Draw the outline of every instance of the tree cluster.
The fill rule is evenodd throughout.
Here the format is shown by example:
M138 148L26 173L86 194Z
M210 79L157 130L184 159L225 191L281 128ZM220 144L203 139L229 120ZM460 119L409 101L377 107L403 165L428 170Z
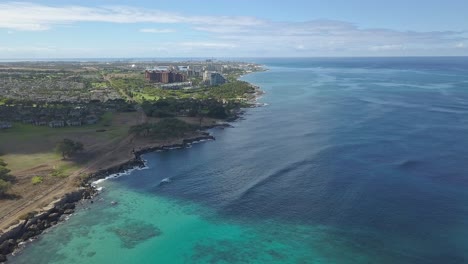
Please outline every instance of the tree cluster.
M213 99L183 99L167 98L153 102L143 101L142 107L147 116L158 117L164 118L165 117L171 117L185 115L185 116L198 117L203 116L220 119L225 119L231 116L231 110L238 108L240 105L234 102L224 103L221 101Z
M208 96L214 98L224 99L228 99L232 100L241 98L245 97L246 94L251 94L255 92L255 88L247 82L241 81L236 80L236 81L231 82L215 87L209 89L208 92Z
M64 139L58 143L56 149L61 154L64 159L78 152L83 150L84 148L83 144L81 142L70 140L72 139Z
M6 167L7 165L1 158L0 160L0 196L2 196L11 188L13 181L14 183L14 177L8 173L10 173L10 170Z
M195 131L197 127L176 118L166 118L156 123L147 123L139 125L134 126L130 128L130 133L133 133L142 136L152 137L160 139L175 138L182 137L187 133Z

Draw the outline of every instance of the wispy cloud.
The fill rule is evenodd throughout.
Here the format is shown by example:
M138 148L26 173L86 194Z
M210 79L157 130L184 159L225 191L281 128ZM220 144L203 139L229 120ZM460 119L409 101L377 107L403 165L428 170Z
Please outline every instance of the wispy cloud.
M232 25L247 26L259 24L262 21L252 17L206 16L194 16L184 15L153 9L145 9L126 6L90 7L82 6L51 6L25 2L9 2L0 4L0 28L4 28L18 30L27 30L32 31L47 30L54 26L59 25L80 22L97 22L120 23L160 23L164 24L173 23L182 23L211 25L215 24L220 25Z
M419 32L413 31L403 31L387 29L362 28L352 23L342 21L324 20L313 20L304 22L283 22L265 21L261 24L247 27L235 25L231 26L216 25L206 26L195 26L196 30L212 33L220 40L227 41L246 47L259 47L263 45L263 51L272 55L289 49L289 53L294 53L298 55L304 54L310 56L329 55L351 53L364 55L370 52L382 54L397 54L403 52L408 52L425 50L448 49L453 48L453 42L463 43L466 39L464 32L450 31Z
M214 48L233 48L237 47L237 45L230 43L211 42L183 42L179 44L180 46L191 47L195 47Z
M462 53L468 50L468 32L450 31L408 31L380 28L366 28L346 21L326 20L313 20L300 22L286 21L275 21L246 16L200 16L183 14L148 8L138 8L127 6L106 6L94 7L75 5L54 6L24 2L0 2L0 27L10 31L43 31L56 27L87 22L93 23L144 24L138 32L159 34L175 32L176 25L178 34L168 34L164 38L172 48L167 52L160 52L165 56L175 56L185 53L197 56L211 55L215 52L227 55L226 50L237 56L355 56L378 55L435 55ZM123 44L115 47L114 53L136 52ZM149 48L140 47L138 52L153 51Z
M139 32L146 33L170 33L177 32L173 29L165 29L149 28L142 28L144 29L140 29Z
M22 46L10 47L0 46L0 52L9 52L13 53L22 52L46 52L44 53L55 51L56 49L55 47L37 46Z
M372 51L390 51L401 50L405 49L405 46L401 45L397 45L393 44L394 45L382 45L372 46L368 48Z

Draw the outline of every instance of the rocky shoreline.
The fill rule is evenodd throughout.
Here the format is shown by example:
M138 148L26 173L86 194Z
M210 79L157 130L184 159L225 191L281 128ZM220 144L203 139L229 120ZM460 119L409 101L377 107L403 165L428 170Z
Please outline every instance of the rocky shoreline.
M201 136L194 137L183 139L182 143L176 144L167 145L159 146L151 146L140 149L133 152L134 158L122 164L106 169L101 170L96 172L87 177L87 178L83 183L83 187L87 188L91 187L91 183L97 180L102 179L110 175L123 172L131 169L144 167L145 163L141 157L144 154L157 151L165 151L173 149L184 148L189 146L195 142L207 140L215 140L214 136L213 136L203 131Z
M65 220L67 216L73 213L76 207L76 203L83 199L91 199L96 191L89 188L79 188L78 190L68 194L61 198L55 201L39 213L35 212L28 213L18 224L11 227L0 236L0 262L4 262L7 261L7 255L12 253L20 246L38 236L45 230L55 225L59 222Z
M156 151L167 151L173 149L188 148L192 143L209 140L215 140L215 137L206 132L202 132L200 136L183 139L182 143L167 145L150 147L146 147L133 152L134 158L122 164L106 169L98 171L90 175L83 181L82 185L79 189L60 198L41 210L41 212L31 212L24 216L22 220L19 220L19 223L8 228L4 233L0 234L0 263L7 262L7 255L11 254L22 245L33 240L39 235L49 228L54 226L60 222L65 221L70 214L74 213L77 203L83 200L94 198L98 191L93 187L91 183L97 180L105 178L110 175L126 171L131 169L144 167L145 164L141 156L144 154ZM222 127L229 126L223 123Z
M141 156L144 154L157 151L167 151L173 149L188 148L192 143L209 140L216 140L210 133L202 131L199 136L191 137L183 139L181 143L159 146L149 146L133 151L134 158L124 163L105 169L103 169L89 175L83 180L79 189L71 193L65 195L61 198L53 202L45 208L42 208L40 212L30 212L21 219L18 224L13 225L0 235L0 263L7 262L7 255L11 254L25 243L32 241L46 230L67 219L70 214L74 213L77 202L87 199L92 199L98 192L92 184L92 182L108 177L110 175L127 171L132 169L145 167L145 163ZM237 113L225 123L204 127L201 129L209 129L217 127L222 128L233 127L228 123L237 120L244 112L241 108ZM259 87L253 86L256 89L251 98L248 98L249 107L258 107L257 98L265 93Z

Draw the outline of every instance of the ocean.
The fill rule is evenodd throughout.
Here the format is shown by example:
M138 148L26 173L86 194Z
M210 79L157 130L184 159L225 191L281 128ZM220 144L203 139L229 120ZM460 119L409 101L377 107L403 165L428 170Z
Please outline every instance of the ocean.
M14 257L10 257L11 263L342 263L468 263L468 58L354 58L256 59L252 61L266 65L269 70L244 76L245 80L261 87L267 93L258 101L267 104L263 107L248 109L242 118L232 123L234 128L210 130L217 140L194 145L190 148L146 154L147 168L98 183L104 190L92 203L85 201L70 219L49 230Z

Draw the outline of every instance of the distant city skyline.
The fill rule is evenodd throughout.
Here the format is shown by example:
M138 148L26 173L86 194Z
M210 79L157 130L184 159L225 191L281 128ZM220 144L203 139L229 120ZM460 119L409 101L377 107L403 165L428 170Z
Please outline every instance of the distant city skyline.
M441 1L437 0L391 1L372 0L340 1L293 0L279 2L262 0L214 1L110 1L106 0L90 1L52 1L0 2L0 59L68 58L189 57L292 57L395 56L468 56L468 21L466 17L468 1L462 0Z

